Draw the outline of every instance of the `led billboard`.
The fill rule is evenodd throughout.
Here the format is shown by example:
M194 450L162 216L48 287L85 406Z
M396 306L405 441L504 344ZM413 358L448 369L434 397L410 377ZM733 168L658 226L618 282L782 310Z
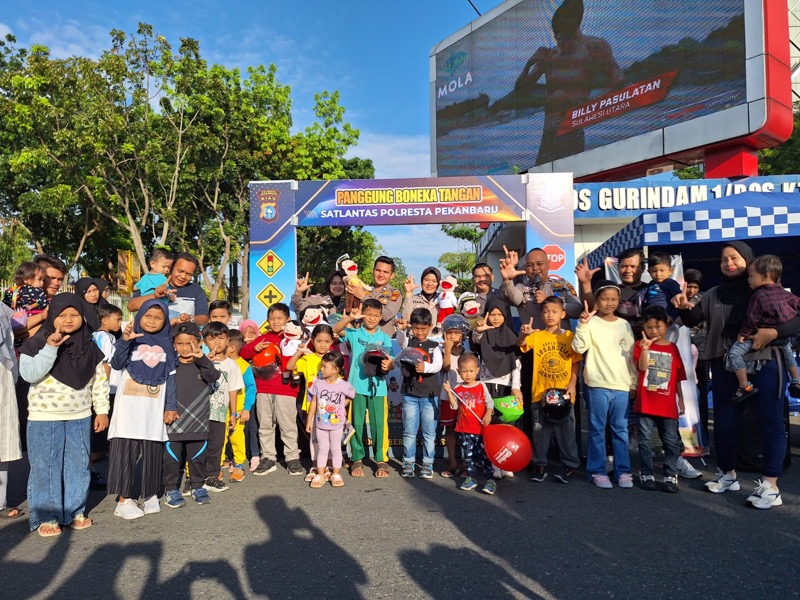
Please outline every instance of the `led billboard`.
M765 73L765 4L754 0L510 0L441 43L431 53L432 170L437 176L524 171L573 171L577 177L599 172L751 134L764 127L767 120Z

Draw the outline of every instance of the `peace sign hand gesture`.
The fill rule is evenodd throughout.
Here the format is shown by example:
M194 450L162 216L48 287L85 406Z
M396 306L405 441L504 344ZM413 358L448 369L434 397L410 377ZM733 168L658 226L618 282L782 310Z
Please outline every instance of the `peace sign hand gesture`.
M642 330L642 339L640 345L642 351L647 351L655 341L655 338L648 338L646 332Z
M581 314L579 318L579 323L584 325L588 323L596 314L597 310L590 311L588 306L588 302L584 300L584 310Z

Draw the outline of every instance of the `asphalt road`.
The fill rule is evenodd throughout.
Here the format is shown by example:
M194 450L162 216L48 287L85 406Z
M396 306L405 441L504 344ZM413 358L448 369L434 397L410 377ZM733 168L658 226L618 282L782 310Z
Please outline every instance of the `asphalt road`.
M212 495L211 505L168 509L129 523L113 516L114 499L92 492L90 514L96 525L85 531L66 530L59 538L44 539L29 531L26 518L0 522L0 598L170 598L508 598L787 598L800 596L796 565L800 550L800 452L797 447L798 425L793 425L794 466L781 481L784 506L761 512L744 505L756 474L740 473L741 492L712 495L702 487L714 468L712 456L703 481L683 482L677 495L631 489L598 490L580 477L563 486L551 478L536 484L523 477L500 481L496 497L458 490L454 482L435 475L434 480L403 479L395 471L389 479L376 480L369 465L364 479L345 478L345 488L313 490L298 477L290 477L283 468L265 477L249 477L226 492ZM10 502L24 498L25 464L12 462Z

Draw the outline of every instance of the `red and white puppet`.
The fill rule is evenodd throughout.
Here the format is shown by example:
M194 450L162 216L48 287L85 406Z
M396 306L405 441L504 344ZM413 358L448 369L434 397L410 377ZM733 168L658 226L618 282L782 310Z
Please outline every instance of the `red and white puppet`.
M454 293L457 286L457 280L453 275L449 275L442 280L440 286L440 290L437 296L438 313L437 318L437 323L441 323L443 319L450 315L455 313L458 301Z
M348 258L340 262L341 269L346 273L343 279L346 286L363 289L366 292L370 292L373 288L362 281L358 276L358 265L353 261ZM348 314L355 308L360 307L361 300L349 292L346 292L346 310Z
M296 372L294 373L286 369L286 365L291 357L296 353L300 345L305 340L305 331L302 323L296 320L291 320L284 325L283 336L279 344L282 357L282 384L288 384L291 380L293 385L300 383L300 374Z

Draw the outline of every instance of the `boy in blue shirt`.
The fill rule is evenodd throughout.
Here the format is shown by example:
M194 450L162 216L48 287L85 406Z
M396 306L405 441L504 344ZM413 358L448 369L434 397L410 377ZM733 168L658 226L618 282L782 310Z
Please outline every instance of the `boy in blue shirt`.
M350 419L355 431L350 443L353 463L351 467L351 477L364 477L363 459L365 455L363 440L363 432L367 410L369 412L370 430L376 465L375 477L384 478L389 476L388 455L388 413L387 386L384 375L392 369L392 359L387 357L391 349L391 338L379 328L383 306L377 299L369 298L362 301L361 307L344 316L333 328L334 333L346 341L351 351L351 365L348 380L357 392L350 405L351 414ZM375 376L366 374L361 356L368 344L381 344L388 354L381 364L381 373ZM357 320L361 320L360 327L348 329L347 325Z

